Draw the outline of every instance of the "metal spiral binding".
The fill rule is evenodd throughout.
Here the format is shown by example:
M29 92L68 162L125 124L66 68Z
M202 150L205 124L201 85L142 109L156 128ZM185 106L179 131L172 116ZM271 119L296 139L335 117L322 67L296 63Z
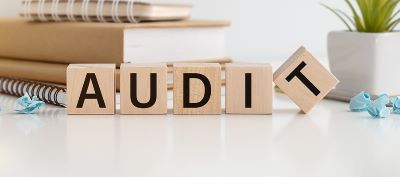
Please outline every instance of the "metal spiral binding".
M0 80L0 93L3 93L16 96L18 97L22 96L26 93L27 93L31 96L37 96L39 100L43 101L46 103L58 106L65 107L66 107L66 103L62 103L58 102L60 93L66 93L66 89L62 87L47 84L38 82L22 80L18 79L9 78L5 78L1 77Z
M110 1L106 0L83 0L79 1L75 0L66 0L66 11L65 18L61 18L65 15L59 14L60 0L39 0L35 1L31 0L23 0L23 15L27 20L34 21L53 21L57 22L64 21L69 21L74 22L79 21L90 22L94 21L99 22L111 22L120 23L125 22L136 23L140 22L134 17L134 8L136 0L114 0ZM120 3L126 3L126 19L120 18L119 13ZM96 3L96 16L89 16L89 3ZM111 14L109 17L104 15L104 3L111 3ZM81 15L74 14L76 2L82 3L80 10ZM45 5L51 1L50 14L45 14ZM32 11L36 8L37 14L32 14ZM35 6L31 3L37 3Z

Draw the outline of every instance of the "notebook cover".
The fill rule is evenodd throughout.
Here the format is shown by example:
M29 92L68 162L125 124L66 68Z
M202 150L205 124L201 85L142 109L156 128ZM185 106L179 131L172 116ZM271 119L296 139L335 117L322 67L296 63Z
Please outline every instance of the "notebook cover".
M66 72L68 64L41 62L22 60L8 59L4 59L0 58L0 77L15 78L28 80L33 81L38 81L51 83L55 83L63 85L67 84L66 83ZM207 62L220 63L222 66L223 71L224 69L224 64L233 62L230 58L222 58L220 59L213 59L198 61L199 62ZM117 88L119 88L119 68L116 71L117 74L116 79L117 84ZM171 73L172 71L172 63L167 63L168 67L168 72ZM170 85L168 89L172 89L172 85Z
M85 21L94 22L98 21L111 22L128 22L137 23L143 21L153 21L176 20L188 19L190 15L191 4L154 3L143 2L128 0L105 0L101 1L79 0L70 1L68 0L53 0L49 1L47 0L43 1L35 0L26 0L22 2L22 6L20 15L30 21L42 21L46 22L51 21ZM166 17L164 12L157 13L153 8L181 8L187 11L186 15L182 13L179 15L175 16L171 15ZM127 7L132 7L128 11ZM151 15L147 13L155 13Z

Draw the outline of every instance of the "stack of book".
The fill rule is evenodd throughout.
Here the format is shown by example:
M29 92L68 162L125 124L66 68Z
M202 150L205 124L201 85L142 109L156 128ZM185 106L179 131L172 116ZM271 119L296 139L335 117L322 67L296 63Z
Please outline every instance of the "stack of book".
M72 63L114 63L118 66L122 63L154 63L159 62L166 63L170 66L176 62L217 62L223 64L231 62L225 53L225 31L230 23L226 21L190 20L189 17L192 6L183 4L160 4L137 2L130 0L26 0L22 2L24 11L20 13L23 18L4 18L0 20L0 92L20 96L26 92L31 95L35 95L45 102L65 107L66 79L66 67ZM172 90L172 84L168 87Z

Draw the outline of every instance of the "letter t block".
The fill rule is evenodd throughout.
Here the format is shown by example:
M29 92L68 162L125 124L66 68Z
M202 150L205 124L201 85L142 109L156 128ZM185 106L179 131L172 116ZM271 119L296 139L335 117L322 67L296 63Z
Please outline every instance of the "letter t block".
M115 64L70 64L67 69L67 110L68 114L86 115L90 115L115 114L115 94L116 90L115 83Z
M301 47L275 72L273 77L275 84L299 106L304 113L306 113L310 111L314 105L320 101L328 94L330 90L334 88L339 82L334 75L329 72L326 68L303 47Z

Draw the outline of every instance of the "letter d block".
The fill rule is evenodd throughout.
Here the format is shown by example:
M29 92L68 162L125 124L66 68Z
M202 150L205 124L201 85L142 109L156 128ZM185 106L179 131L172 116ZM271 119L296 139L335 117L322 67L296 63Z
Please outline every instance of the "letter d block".
M121 114L134 115L141 115L146 114L150 115L155 114L167 114L167 64L121 64L120 85L121 107Z
M320 101L328 94L330 90L334 88L339 82L334 75L329 72L326 68L303 47L300 47L274 74L274 81L276 85L298 105L304 113L309 112L316 103Z
M207 63L201 64L189 64L181 63L179 64L174 64L173 68L174 72L173 76L174 78L174 85L173 90L174 98L173 102L174 106L174 114L188 114L199 115L204 114L208 115L217 114L221 114L221 66L218 64Z
M115 83L115 64L70 64L67 69L67 110L68 114L87 115L96 115L115 114L115 94L116 90Z
M267 115L272 113L272 68L270 64L226 64L226 87L225 97L226 113L231 114L263 114Z

